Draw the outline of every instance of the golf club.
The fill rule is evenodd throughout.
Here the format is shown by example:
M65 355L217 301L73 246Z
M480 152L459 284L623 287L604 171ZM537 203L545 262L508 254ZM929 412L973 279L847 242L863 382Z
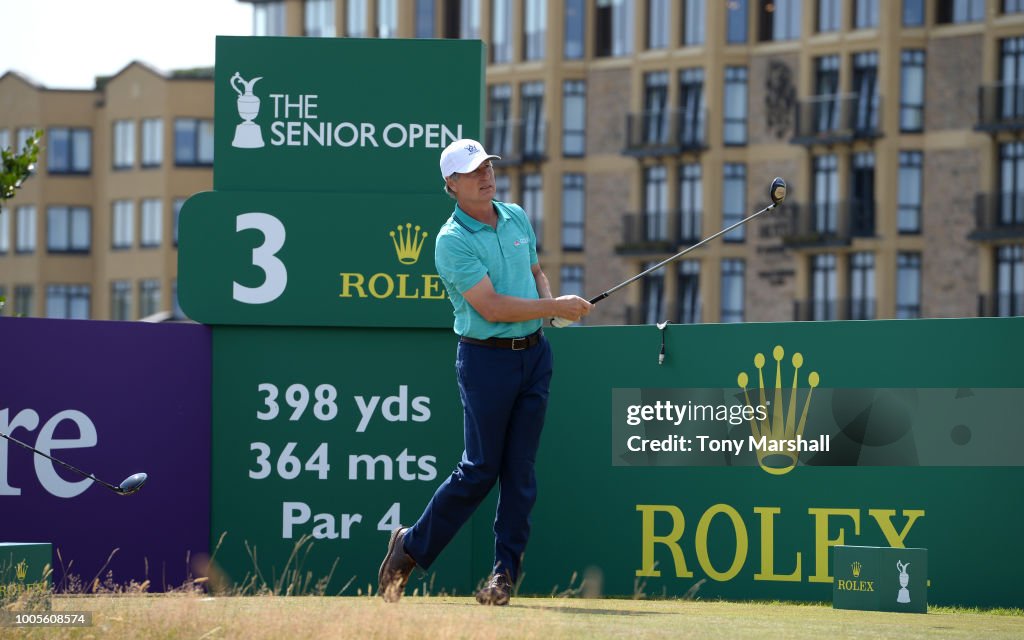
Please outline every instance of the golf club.
M620 289L695 249L720 236L750 221L764 213L776 208L786 197L787 187L785 182L781 177L777 177L772 180L769 193L773 203L750 216L723 229L693 245L634 276L589 300L590 304L595 304ZM568 326L574 322L557 316L551 320L552 326L559 328Z
M84 477L92 480L104 486L114 492L120 495L130 495L138 491L145 483L148 477L146 473L137 473L130 476L124 480L117 486L108 483L69 464L57 459L14 438L0 431L0 436L26 449L57 463L70 470Z

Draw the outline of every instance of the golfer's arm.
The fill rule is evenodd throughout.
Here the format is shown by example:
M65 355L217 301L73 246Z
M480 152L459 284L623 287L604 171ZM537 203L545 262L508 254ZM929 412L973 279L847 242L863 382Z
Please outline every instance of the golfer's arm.
M552 298L549 281L538 263L532 265L531 269L536 282L537 291L540 298Z
M490 322L519 322L536 319L544 319L556 315L556 302L551 298L530 299L498 294L494 288L489 276L485 276L482 280L463 293L464 298L485 319ZM543 279L546 293L550 296L546 276ZM534 270L534 277L538 279L539 266ZM538 293L542 295L540 279L538 280ZM543 278L543 272L539 273Z

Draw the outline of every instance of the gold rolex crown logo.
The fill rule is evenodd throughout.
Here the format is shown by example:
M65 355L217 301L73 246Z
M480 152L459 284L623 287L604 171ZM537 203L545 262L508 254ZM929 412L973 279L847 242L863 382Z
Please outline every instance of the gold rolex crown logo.
M851 564L851 569L853 577L859 577L861 572L862 566L859 561L856 561Z
M27 575L27 562L23 560L16 565L16 576L19 581L23 582Z
M766 359L762 353L757 353L754 358L754 364L758 371L759 393L759 405L771 409L764 421L758 421L756 415L751 420L752 434L757 441L766 438L767 447L755 448L758 462L762 469L773 475L783 475L796 467L799 452L781 446L769 451L771 443L794 442L803 434L813 390L821 381L817 372L811 372L807 379L809 387L799 420L795 420L798 391L798 373L803 364L803 357L799 352L793 355L791 361L794 370L787 412L784 407L784 392L782 386L782 361L785 354L783 347L779 345L772 350L776 365L773 397L769 398L765 386L763 369ZM747 391L748 377L746 372L740 372L737 379L738 385L743 389L747 405L753 407Z
M418 261L420 253L428 235L427 231L421 231L420 225L416 225L413 229L411 223L407 223L404 225L397 225L397 232L392 230L389 234L393 241L398 259L401 264L409 265L414 264Z

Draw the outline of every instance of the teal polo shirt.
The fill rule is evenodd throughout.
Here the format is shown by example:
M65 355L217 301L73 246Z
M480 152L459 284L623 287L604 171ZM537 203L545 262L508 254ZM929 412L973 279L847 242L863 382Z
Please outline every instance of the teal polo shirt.
M532 273L532 265L538 262L535 233L523 209L515 204L493 201L498 216L497 229L480 222L464 212L457 205L452 215L439 231L435 244L435 265L454 308L454 330L456 334L477 339L523 337L533 333L543 325L541 319L515 323L486 321L465 299L463 294L488 275L497 293L520 298L539 299L535 278Z

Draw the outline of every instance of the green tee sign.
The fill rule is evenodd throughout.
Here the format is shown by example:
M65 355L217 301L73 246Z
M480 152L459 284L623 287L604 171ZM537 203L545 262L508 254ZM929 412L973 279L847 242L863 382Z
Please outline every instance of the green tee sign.
M484 49L481 41L249 37L218 37L216 46L214 151L215 155L214 188L218 191L318 191L404 194L441 191L442 185L438 168L439 154L448 143L463 137L479 139L483 113Z

